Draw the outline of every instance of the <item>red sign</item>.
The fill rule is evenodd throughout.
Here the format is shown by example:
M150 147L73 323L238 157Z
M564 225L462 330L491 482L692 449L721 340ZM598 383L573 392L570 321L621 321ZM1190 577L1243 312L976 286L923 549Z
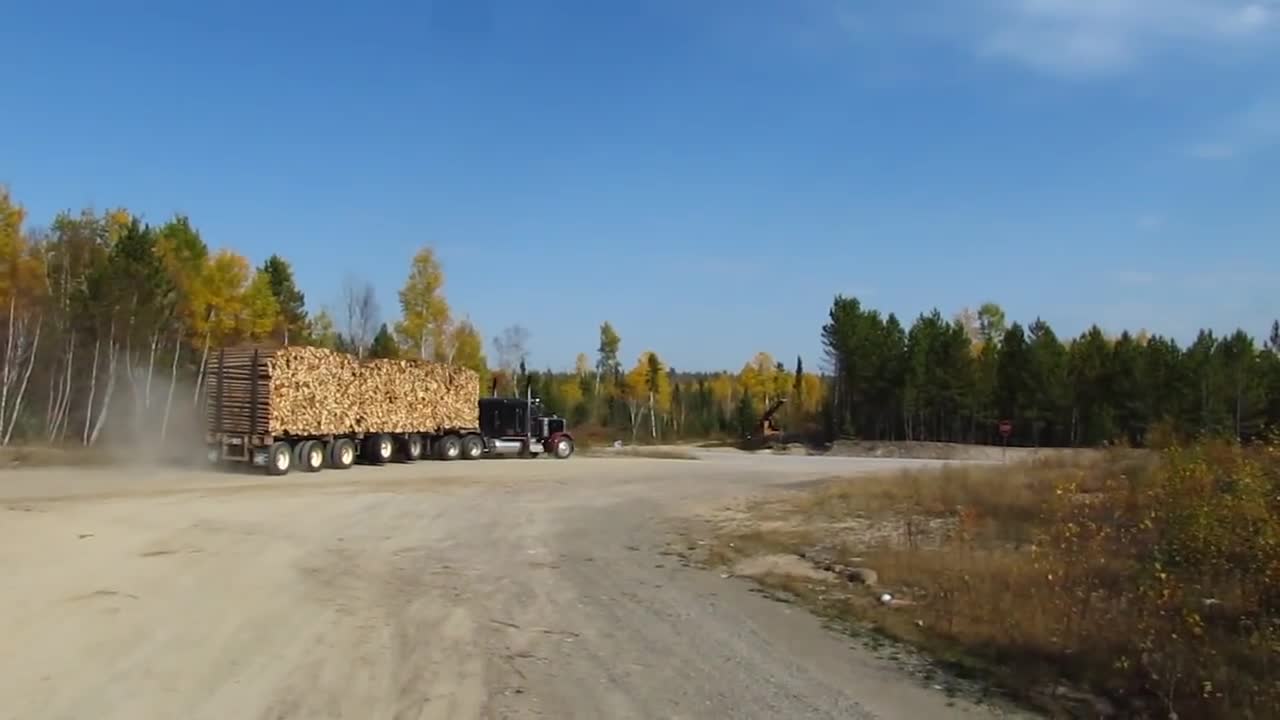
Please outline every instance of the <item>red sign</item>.
M1001 420L998 427L1000 433L1003 437L1008 438L1012 434L1013 428L1011 421L1005 420Z

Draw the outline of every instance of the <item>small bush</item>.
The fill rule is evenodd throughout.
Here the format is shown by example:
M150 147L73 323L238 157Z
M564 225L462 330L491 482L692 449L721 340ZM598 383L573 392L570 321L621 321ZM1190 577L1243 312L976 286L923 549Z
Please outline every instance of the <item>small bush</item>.
M1188 448L1173 447L1157 455L1117 451L1084 462L1046 461L1025 466L967 467L843 481L754 507L757 535L738 547L813 553L817 544L841 560L875 568L884 587L910 602L888 610L865 594L814 592L823 611L870 621L894 636L919 644L944 657L982 668L1028 697L1064 678L1129 708L1196 718L1275 717L1280 704L1280 445L1242 446L1208 440ZM739 522L738 537L750 532Z

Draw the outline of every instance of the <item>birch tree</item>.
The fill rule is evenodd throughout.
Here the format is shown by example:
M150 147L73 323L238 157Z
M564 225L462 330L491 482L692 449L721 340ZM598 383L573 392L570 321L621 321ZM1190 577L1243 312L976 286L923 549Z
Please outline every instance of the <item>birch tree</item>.
M424 247L417 252L411 262L409 276L399 294L402 316L395 329L403 348L418 358L449 362L456 348L450 340L450 308L443 294L444 277L442 269L432 248Z
M200 298L192 301L193 314L191 318L193 333L200 345L200 355L193 399L198 404L203 385L208 356L212 348L222 347L238 339L237 334L242 324L244 292L250 277L250 263L242 256L228 250L221 250L210 258L201 272L201 281L195 286Z
M240 305L241 314L238 319L238 334L245 339L252 341L261 341L269 338L282 322L280 306L272 290L270 274L264 271L257 271L244 289Z
M30 243L23 230L25 211L12 201L6 189L0 188L0 307L5 308L3 364L0 371L0 444L8 445L22 416L21 412L39 347L44 318L44 300L47 293L47 281L41 248Z
M479 331L467 318L453 326L451 330L451 344L453 348L453 362L458 365L473 370L479 375L482 391L488 382L489 376L489 370L486 357L483 350L483 342Z
M166 439L184 350L189 341L201 355L199 362L204 363L205 344L198 327L207 310L207 295L204 291L205 275L209 258L208 247L186 216L178 215L157 230L156 248L174 294L171 326L167 329L168 342L173 351L169 368L169 379L160 426L160 438ZM202 373L202 367L196 371Z

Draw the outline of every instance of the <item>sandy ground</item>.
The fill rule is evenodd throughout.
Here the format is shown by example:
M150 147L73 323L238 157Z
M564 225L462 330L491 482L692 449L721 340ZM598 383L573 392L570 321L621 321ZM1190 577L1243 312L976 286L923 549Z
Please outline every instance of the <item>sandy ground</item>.
M0 473L0 718L396 718L926 718L990 716L993 710L953 700L855 647L802 610L758 596L742 581L687 567L664 551L683 518L773 486L920 462L823 457L775 457L704 451L699 462L639 459L505 460L365 468L284 477L167 470L19 470Z

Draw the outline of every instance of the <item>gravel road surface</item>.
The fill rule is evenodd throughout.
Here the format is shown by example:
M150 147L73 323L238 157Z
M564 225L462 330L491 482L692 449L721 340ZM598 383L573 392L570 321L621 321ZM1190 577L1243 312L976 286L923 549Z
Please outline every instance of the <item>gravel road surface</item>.
M768 488L833 475L883 470L923 461L754 456L731 452L702 452L700 461L595 458L426 463L276 477L166 469L0 471L0 718L80 718L134 720L145 718L396 718L910 718L987 717L994 711L955 700L862 651L799 608L761 598L744 582L685 566L664 551L683 518Z

